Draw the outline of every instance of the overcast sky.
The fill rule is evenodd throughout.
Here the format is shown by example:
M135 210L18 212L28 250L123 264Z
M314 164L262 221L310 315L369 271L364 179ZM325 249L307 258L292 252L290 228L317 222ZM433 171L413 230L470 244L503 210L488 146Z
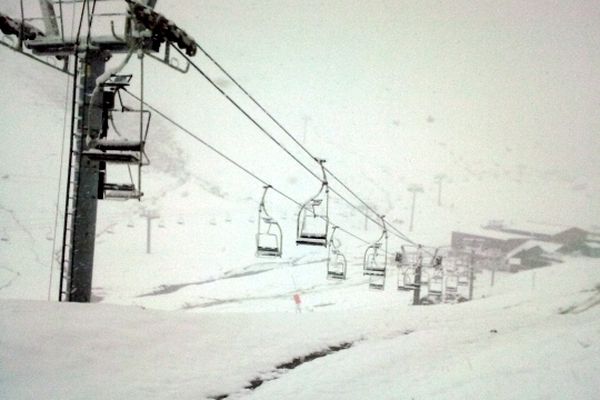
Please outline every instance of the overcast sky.
M182 26L267 101L280 105L280 113L287 114L292 106L299 124L301 113L310 115L314 126L319 125L322 131L355 137L360 134L399 143L424 138L433 144L441 142L489 158L566 170L575 175L594 173L600 169L598 131L600 127L600 78L595 67L600 66L600 4L593 1L313 1L219 1L187 2L160 0L159 9L183 19ZM193 12L181 13L185 3Z

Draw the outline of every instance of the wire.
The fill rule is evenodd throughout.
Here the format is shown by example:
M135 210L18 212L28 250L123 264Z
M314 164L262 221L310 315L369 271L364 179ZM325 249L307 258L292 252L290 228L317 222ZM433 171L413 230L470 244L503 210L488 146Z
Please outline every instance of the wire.
M296 205L302 208L302 203L299 202L261 178L257 175L201 138L150 104L144 101L145 106L195 140L199 142L226 160L231 163L262 184L270 186L272 190ZM339 230L360 241L366 244L370 244L370 242L358 236L334 223L331 219L323 216L318 216L331 224L338 226ZM137 101L142 101L139 97L124 88L122 90Z
M309 168L276 139L237 103L222 89L195 63L180 50L174 46L175 50L198 72L234 106L241 112L256 126L285 152L291 157L314 177L322 183L322 178L315 173ZM330 186L330 190L350 206L382 228L385 228L381 222L373 218L367 213L362 210ZM244 89L234 80L234 83L247 95L280 127L291 137L298 143L296 139L275 119ZM391 233L401 239L415 245L415 243L395 228ZM215 62L222 71L231 79L234 79L211 57L211 61ZM313 156L305 147L301 145L304 150L315 160L319 163L319 159ZM204 54L208 54L202 48L201 50ZM375 213L380 219L379 214Z
M289 137L308 155L319 164L319 159L315 156L293 135L258 101L214 58L203 48L200 44L196 43L197 48L228 78L261 110L267 115L269 119L273 122ZM379 213L375 210L360 197L343 182L328 168L324 166L325 171L339 183L362 204L369 210L379 217ZM402 237L406 241L412 244L416 244L390 223L385 224L390 227ZM337 195L341 197L336 191L332 190Z

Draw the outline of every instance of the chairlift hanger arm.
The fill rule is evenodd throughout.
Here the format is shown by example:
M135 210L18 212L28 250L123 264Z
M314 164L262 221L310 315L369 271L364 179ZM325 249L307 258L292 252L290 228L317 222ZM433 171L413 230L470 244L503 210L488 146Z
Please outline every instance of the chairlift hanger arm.
M228 156L176 121L147 102L145 100L143 103L146 107L177 128L212 151L244 172L248 175L264 185L270 185L269 183L252 172ZM302 204L279 189L271 185L271 189L283 197L297 206L302 208L303 204ZM337 228L355 239L365 244L371 243L348 230L338 225ZM125 88L122 90L134 99L139 101L141 97L139 97ZM321 216L318 217L329 223L334 224L329 217Z

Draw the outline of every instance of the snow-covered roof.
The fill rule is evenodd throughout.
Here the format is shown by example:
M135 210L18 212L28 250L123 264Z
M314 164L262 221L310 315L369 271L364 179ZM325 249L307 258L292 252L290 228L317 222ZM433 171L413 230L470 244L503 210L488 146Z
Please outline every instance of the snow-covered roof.
M600 233L589 233L586 238L587 241L593 241L600 242Z
M528 240L527 242L523 243L512 250L505 256L508 258L513 257L522 251L531 249L535 247L540 247L544 252L549 253L555 252L564 245L561 243L556 243L534 240Z
M458 232L460 233L472 235L501 240L516 239L528 239L528 236L500 231L489 229L484 228L480 227L482 228L471 229L467 232Z
M542 223L538 223L530 221L512 224L504 224L503 228L508 229L517 230L527 232L540 234L553 236L569 229L573 228L573 226L557 224Z

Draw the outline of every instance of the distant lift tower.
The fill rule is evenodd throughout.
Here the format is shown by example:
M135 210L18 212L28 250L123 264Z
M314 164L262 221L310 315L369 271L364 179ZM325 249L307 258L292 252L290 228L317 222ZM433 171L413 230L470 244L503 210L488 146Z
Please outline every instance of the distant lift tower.
M153 10L157 0L134 1L130 0L98 0L93 2L84 0L40 0L45 29L45 33L29 24L21 11L21 18L16 20L0 13L0 27L5 34L9 32L18 37L18 44L12 49L33 58L51 56L66 62L63 71L68 73L68 61L72 56L78 63L74 75L77 94L73 111L74 125L71 141L66 196L59 301L90 302L91 296L97 209L97 200L102 199L140 199L142 195L141 188L141 167L146 161L144 150L150 117L143 107L143 59L142 64L142 99L139 110L132 110L122 105L120 111L130 111L140 113L140 136L134 140L113 139L108 137L108 127L112 112L117 111L115 101L119 91L128 87L131 76L117 75L133 54L138 54L141 59L145 53L154 58L164 42L165 57L159 60L171 66L168 51L171 43L175 43L189 55L195 55L196 45L192 38L170 21ZM63 3L80 3L82 16L87 15L89 32L85 32L77 37L68 38L56 27L63 26ZM125 183L106 183L107 165L124 164L137 167L137 182ZM124 36L116 35L112 21L109 34L105 36L91 35L92 20L106 16L125 18ZM122 12L98 12L95 8L96 3L107 4L111 2L125 8ZM117 67L107 71L106 64L113 54L125 54L125 60ZM59 12L55 13L55 6L59 6ZM28 48L34 55L26 53Z

